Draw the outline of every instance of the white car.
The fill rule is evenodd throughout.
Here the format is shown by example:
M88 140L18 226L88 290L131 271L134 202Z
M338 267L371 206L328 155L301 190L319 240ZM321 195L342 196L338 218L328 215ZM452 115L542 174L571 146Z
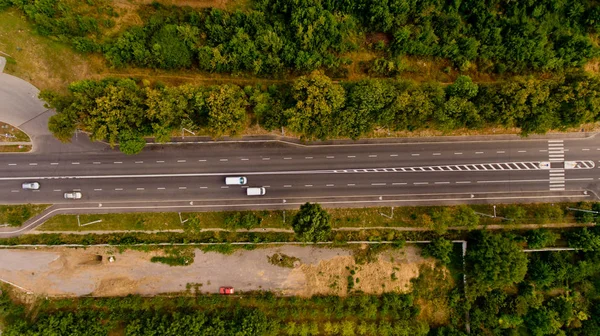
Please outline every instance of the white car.
M37 190L40 188L40 184L37 182L27 182L22 184L22 188L26 190Z
M228 185L245 185L247 182L247 178L245 177L226 177L225 180L225 184Z
M82 195L80 192L67 192L65 193L64 194L64 198L67 199L81 199Z

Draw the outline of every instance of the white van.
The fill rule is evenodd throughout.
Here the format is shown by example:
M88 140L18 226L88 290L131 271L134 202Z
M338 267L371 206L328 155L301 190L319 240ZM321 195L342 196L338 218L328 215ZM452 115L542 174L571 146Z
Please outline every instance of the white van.
M225 184L228 185L245 185L247 182L247 178L245 177L226 177L225 180Z
M250 187L246 189L248 197L249 196L261 196L266 194L266 188L262 187Z

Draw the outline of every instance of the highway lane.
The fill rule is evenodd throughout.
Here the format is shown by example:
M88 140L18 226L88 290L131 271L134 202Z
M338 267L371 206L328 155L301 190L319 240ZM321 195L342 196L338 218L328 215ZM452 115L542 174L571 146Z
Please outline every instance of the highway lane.
M114 174L120 172L133 171L143 173L211 171L233 172L238 171L288 170L293 166L305 169L337 168L388 167L393 164L418 166L423 165L447 164L455 162L465 163L506 162L548 159L548 141L526 141L515 142L482 142L449 144L445 143L386 145L343 146L310 148L278 144L228 144L218 145L154 147L135 156L126 156L114 151L95 153L49 155L13 155L3 158L0 168L1 176L22 176L25 171L30 172L31 176L46 176L52 173L65 176L86 173ZM593 144L580 144L580 140L569 142L568 154L574 159L590 157L590 152L581 151Z
M126 156L113 150L93 153L34 155L3 155L0 159L0 203L74 203L61 198L65 191L80 190L84 196L82 202L232 199L245 197L243 187L223 186L224 175L244 173L252 186L267 186L268 196L283 199L293 197L341 197L375 195L429 195L451 193L522 192L589 189L596 192L600 172L594 163L600 155L600 141L595 138L577 140L540 140L465 142L306 147L273 143L251 143L163 146L153 146L136 156ZM37 180L43 185L40 191L20 190L20 183L31 179ZM565 160L587 162L587 169L562 169ZM539 162L552 162L551 169L539 169Z

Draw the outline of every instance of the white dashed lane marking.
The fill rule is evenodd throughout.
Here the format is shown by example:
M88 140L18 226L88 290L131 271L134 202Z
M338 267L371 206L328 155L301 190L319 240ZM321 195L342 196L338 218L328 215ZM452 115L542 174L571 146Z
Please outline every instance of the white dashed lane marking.
M178 163L184 163L187 161L185 160L177 160Z

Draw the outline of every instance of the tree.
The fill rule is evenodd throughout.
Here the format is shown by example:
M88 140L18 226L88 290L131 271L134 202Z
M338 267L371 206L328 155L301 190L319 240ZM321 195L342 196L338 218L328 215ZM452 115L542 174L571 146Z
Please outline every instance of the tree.
M246 95L238 86L228 85L222 85L212 90L208 95L206 101L208 108L208 125L209 131L215 139L226 134L231 135L236 135L241 132L244 128L246 120L246 108L249 104Z
M449 255L452 253L453 245L452 241L446 239L442 237L436 237L430 243L426 245L423 251L424 256L430 256L438 259L445 265L449 264L451 260Z
M600 235L597 234L597 229L588 230L588 228L583 228L582 230L574 232L568 235L568 243L570 247L580 248L584 251L600 251Z
M446 206L440 210L434 210L431 215L431 218L433 222L433 228L437 233L441 235L446 233L449 226L453 223L452 213Z
M350 88L348 92L347 106L341 112L340 123L341 127L340 131L342 135L346 135L354 139L356 139L372 130L380 114L387 108L393 99L393 88L387 81L379 80L364 80L357 83Z
M294 107L286 110L285 113L288 120L288 126L292 130L300 133L301 137L308 139L325 139L336 134L337 125L335 125L334 116L343 108L345 101L345 91L339 84L335 84L326 76L322 72L316 71L309 76L303 76L296 80L292 89L292 95L295 102Z
M466 227L470 229L474 229L478 226L480 218L478 214L470 207L466 205L461 205L457 207L456 212L454 216L454 224L457 226Z
M330 216L318 203L309 203L307 202L301 206L299 212L294 217L292 224L293 229L300 240L307 242L315 242L328 240L331 232Z
M553 245L560 236L560 235L552 232L546 229L540 229L536 230L529 231L526 237L529 248L536 249L543 248L550 245Z
M524 278L527 271L527 256L523 253L521 249L514 241L499 234L492 234L485 232L477 232L474 236L470 243L466 258L468 267L468 273L473 285L469 286L477 290L485 291L496 288L499 288L521 282Z
M124 153L130 155L138 154L145 147L146 143L145 139L140 134L130 130L120 131L119 138L119 150Z

